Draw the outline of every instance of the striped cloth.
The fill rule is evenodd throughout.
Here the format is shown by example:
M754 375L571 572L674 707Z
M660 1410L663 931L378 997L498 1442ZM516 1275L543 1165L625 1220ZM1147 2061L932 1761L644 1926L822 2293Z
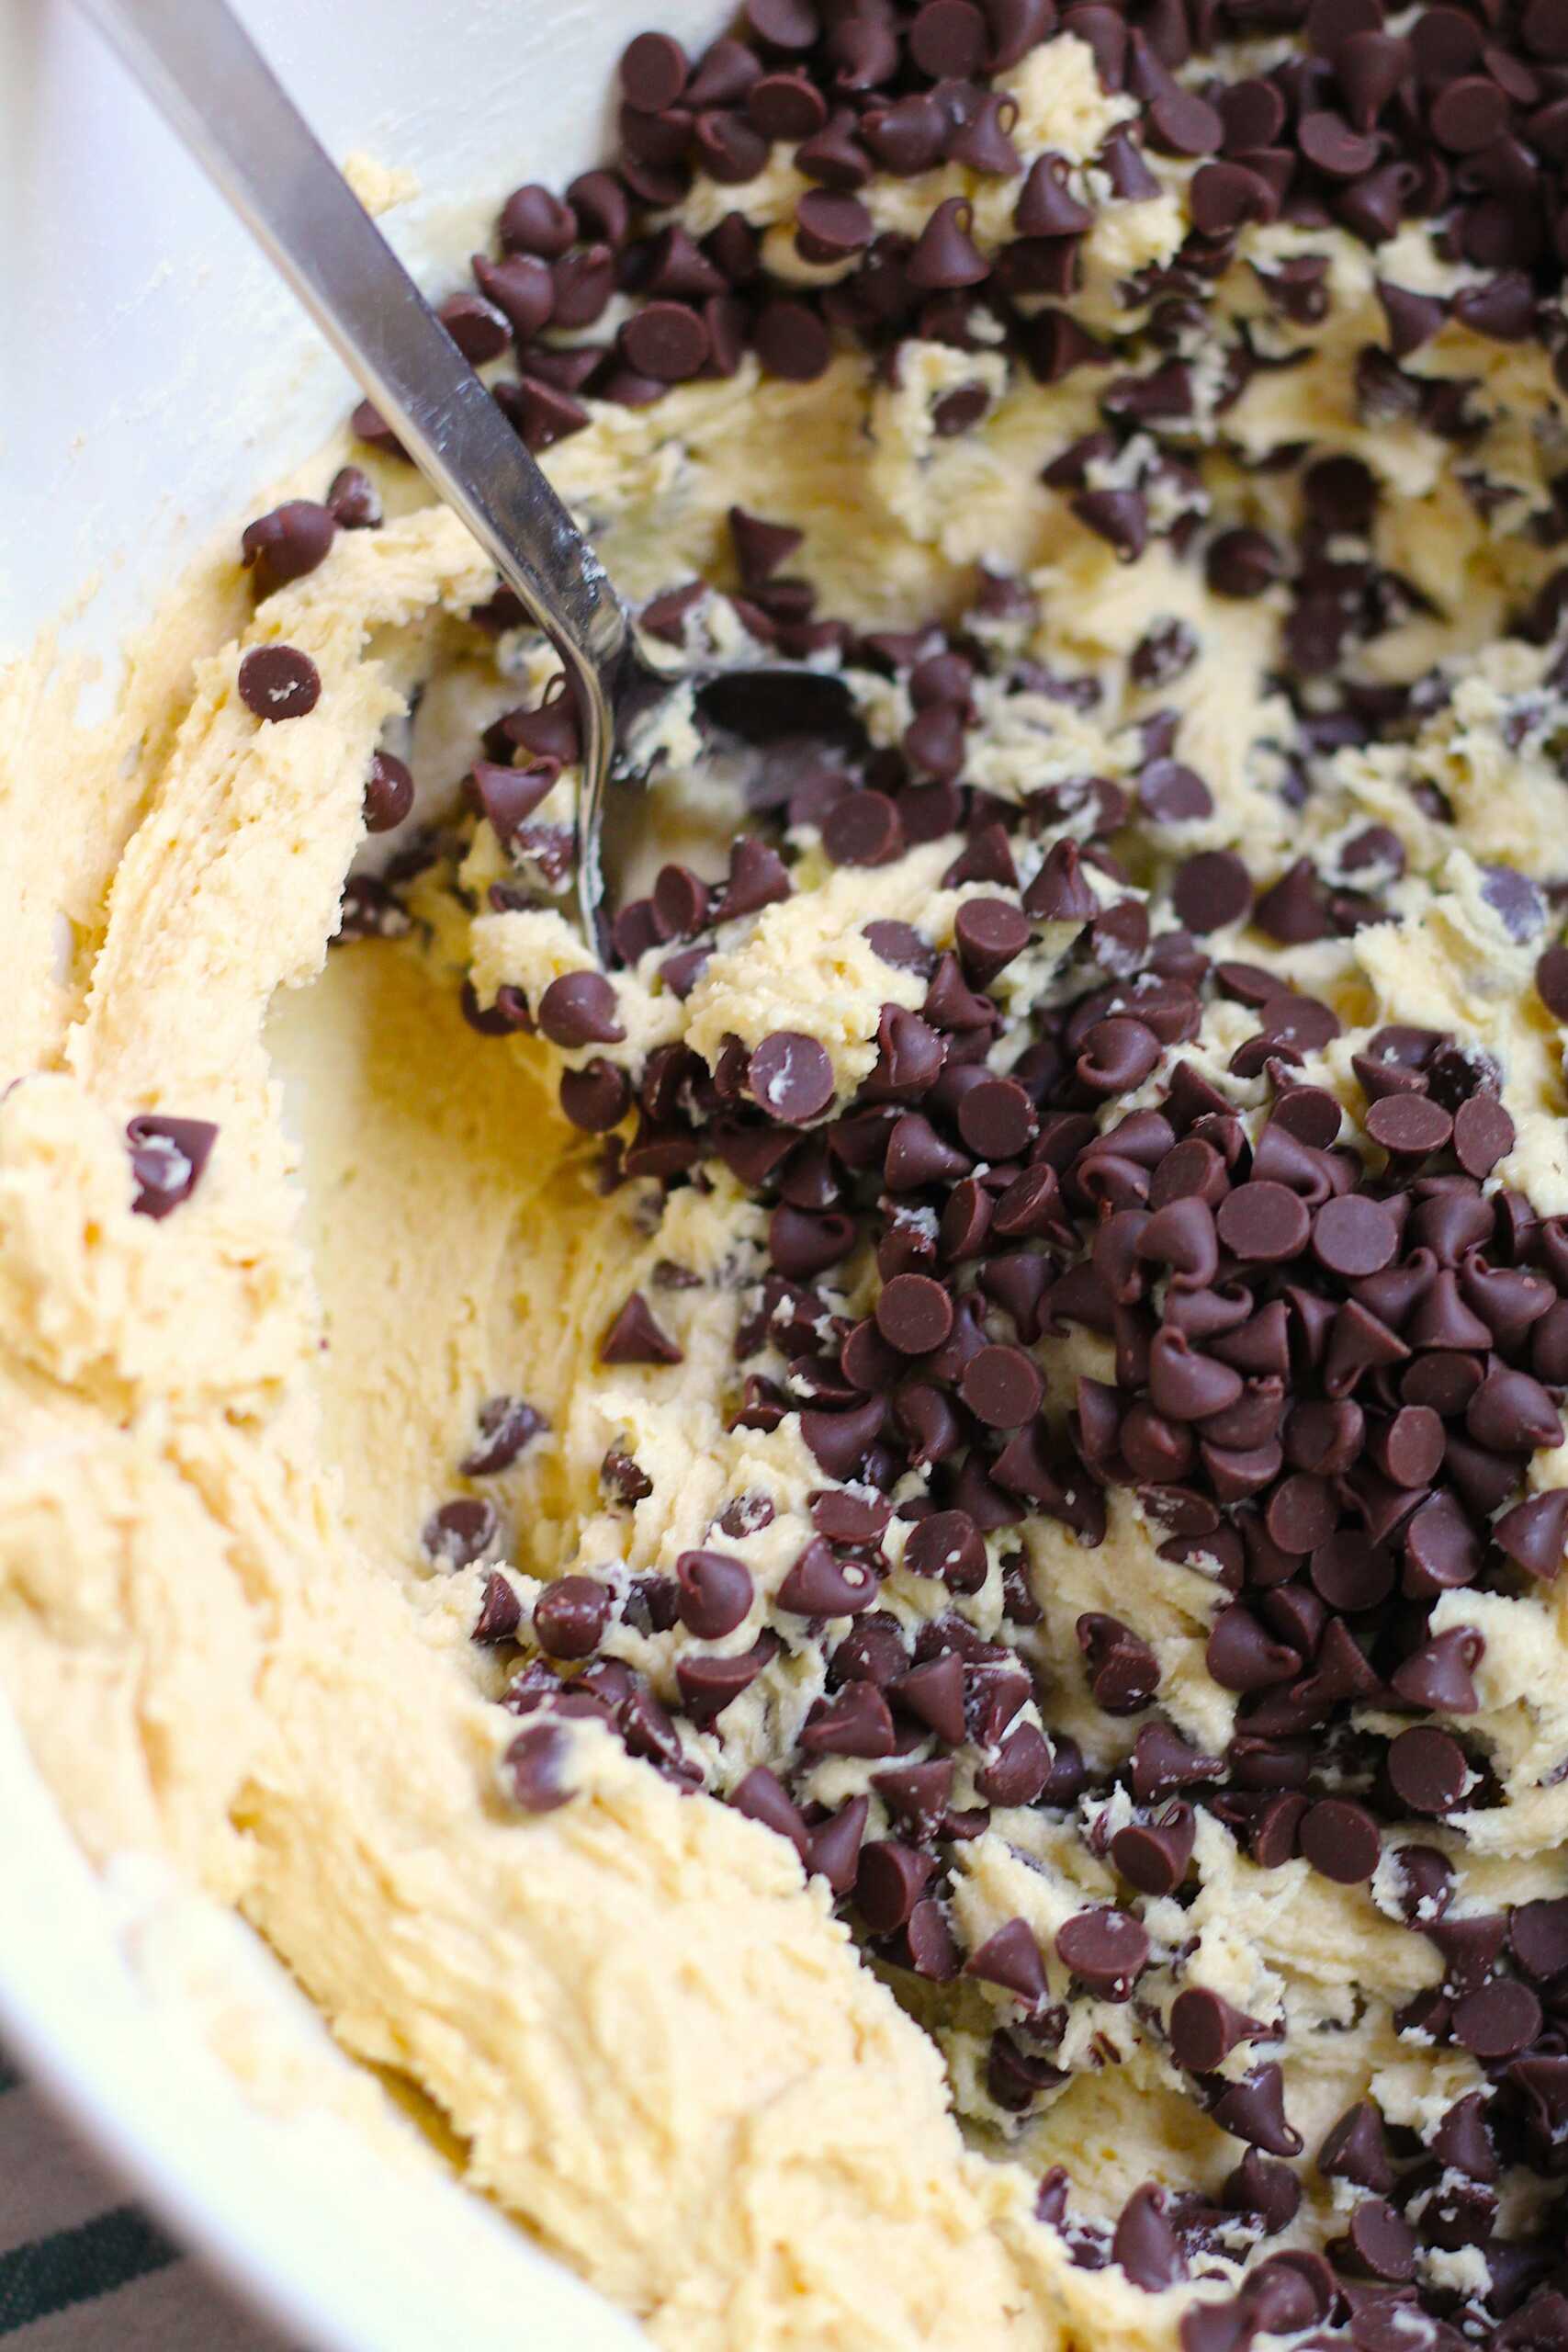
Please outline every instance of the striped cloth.
M132 2203L8 2064L0 2050L0 2341L5 2352L287 2352L282 2339L237 2303Z

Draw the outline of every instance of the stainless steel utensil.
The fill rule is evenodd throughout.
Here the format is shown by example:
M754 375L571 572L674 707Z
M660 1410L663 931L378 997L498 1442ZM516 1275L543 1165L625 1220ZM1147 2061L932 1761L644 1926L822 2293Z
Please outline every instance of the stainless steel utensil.
M619 816L604 837L611 782L641 782L636 745L656 729L659 707L687 686L701 694L712 678L650 660L606 571L518 436L223 0L80 0L82 5L275 264L426 479L463 520L533 619L558 647L574 677L583 744L583 786L578 813L576 899L590 943L598 941L607 865L614 873ZM830 674L798 669L791 725L840 729L850 707L847 690ZM716 723L732 729L745 718L741 697L720 695Z

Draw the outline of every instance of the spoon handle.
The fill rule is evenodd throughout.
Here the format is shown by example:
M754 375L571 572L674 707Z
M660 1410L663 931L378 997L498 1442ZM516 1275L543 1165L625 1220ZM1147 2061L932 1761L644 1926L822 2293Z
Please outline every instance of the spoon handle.
M223 0L81 0L87 13L265 250L422 471L468 527L534 619L571 662L581 680L589 797L596 800L613 747L615 687L632 653L628 617L598 559L540 469Z

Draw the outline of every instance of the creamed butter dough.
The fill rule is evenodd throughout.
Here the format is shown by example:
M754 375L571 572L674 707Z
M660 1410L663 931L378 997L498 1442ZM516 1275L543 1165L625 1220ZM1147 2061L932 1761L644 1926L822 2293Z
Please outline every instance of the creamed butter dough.
M1562 253L1568 42L1550 0L1496 7L1100 8L925 6L821 22L803 0L754 0L745 40L693 66L661 36L627 52L622 193L518 191L458 327L648 625L700 665L802 659L849 682L856 747L784 745L758 843L713 847L692 709L671 723L652 789L669 862L616 922L607 973L571 917L565 872L578 775L550 656L370 418L182 591L134 656L117 717L84 730L46 646L6 682L0 817L14 876L0 1102L0 1675L87 1852L160 1851L262 1932L355 2056L407 2079L448 2121L462 2175L676 2347L992 2347L1568 2343L1557 2184L1568 2114L1568 1703L1562 1605L1568 1287L1562 899L1568 882Z

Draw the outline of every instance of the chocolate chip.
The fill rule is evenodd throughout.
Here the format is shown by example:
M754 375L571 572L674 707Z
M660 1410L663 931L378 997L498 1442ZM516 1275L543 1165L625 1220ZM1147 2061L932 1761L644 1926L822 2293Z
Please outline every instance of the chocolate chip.
M1093 212L1072 193L1067 184L1068 164L1062 155L1048 152L1033 160L1014 209L1013 222L1020 235L1026 238L1056 238L1080 235L1093 225Z
M829 331L818 314L801 300L781 298L768 301L758 314L752 327L752 343L761 362L769 373L790 381L813 381L824 373L832 356Z
M1055 842L1047 853L1039 873L1024 896L1026 912L1046 921L1086 922L1098 913L1100 900L1083 876L1078 844L1069 839Z
M887 1703L875 1685L865 1679L852 1679L834 1698L817 1702L798 1736L801 1748L809 1755L829 1755L876 1759L893 1755L896 1748L895 1728Z
M699 313L689 305L671 300L653 300L628 319L620 330L618 344L629 366L641 375L662 384L681 383L700 372L710 348L708 332Z
M271 594L280 587L316 570L329 552L339 523L331 507L307 499L287 501L246 526L242 536L242 562L251 571L258 600Z
M1196 93L1174 82L1160 89L1146 107L1145 127L1150 143L1165 153L1187 157L1213 154L1220 148L1224 135L1222 119L1214 108Z
M834 1089L832 1065L825 1048L815 1038L795 1031L775 1031L765 1036L752 1052L748 1064L748 1086L754 1098L772 1117L787 1124L800 1124L821 1114L832 1100Z
M722 923L758 912L790 897L792 887L787 870L776 849L752 836L743 836L733 843L729 855L728 873L712 913L714 923Z
M876 1935L890 1935L906 1925L932 1872L932 1857L896 1839L869 1842L861 1848L854 1886L855 1900L868 1930Z
M1450 1114L1428 1097L1413 1093L1394 1093L1372 1102L1366 1115L1366 1126L1372 1138L1393 1155L1403 1158L1420 1158L1443 1148L1451 1137L1453 1122Z
M542 1721L526 1724L510 1743L502 1758L502 1770L508 1789L517 1804L526 1812L539 1814L556 1809L569 1801L571 1792L564 1781L570 1736L560 1724Z
M1134 1796L1139 1804L1152 1804L1173 1791L1224 1778L1222 1760L1191 1748L1168 1724L1154 1722L1141 1727L1133 1748L1132 1773Z
M1525 876L1507 866L1495 865L1483 868L1482 896L1499 916L1509 937L1520 944L1531 940L1543 928L1546 919L1545 905L1534 884Z
M964 1668L958 1655L950 1652L914 1667L889 1684L890 1695L950 1745L958 1746L965 1736ZM905 1565L911 1565L907 1551Z
M375 448L385 458L409 463L408 454L391 428L371 401L365 400L357 403L351 413L350 427L356 437Z
M1186 861L1178 870L1171 888L1176 913L1188 930L1201 936L1245 919L1252 904L1252 885L1244 862L1232 851L1205 852Z
M1265 2234L1277 2234L1289 2227L1300 2207L1301 2185L1295 2174L1283 2163L1271 2162L1250 2146L1224 2185L1226 2205L1257 2215Z
M1272 2156L1290 2157L1301 2154L1303 2143L1299 2133L1286 2120L1283 2104L1283 2082L1280 2067L1271 2063L1257 2066L1242 2080L1229 2085L1210 2111L1216 2125Z
M1514 1906L1508 1917L1508 1940L1518 1965L1538 1983L1547 1984L1568 1972L1568 1898L1536 1900Z
M477 1417L478 1441L458 1464L465 1477L494 1476L511 1467L529 1443L548 1426L543 1415L521 1397L503 1394L490 1397L480 1407Z
M607 1451L601 1464L600 1478L615 1498L630 1507L652 1494L652 1484L632 1457L618 1449L613 1448Z
M775 1774L766 1766L754 1766L740 1779L728 1799L733 1809L786 1838L805 1859L809 1835L804 1817Z
M676 104L686 86L690 67L680 43L664 33L646 32L636 36L624 51L619 62L620 81L627 101L639 110L655 115Z
M1336 180L1358 180L1370 172L1378 160L1378 144L1372 137L1354 130L1344 117L1326 107L1304 115L1297 127L1297 139L1303 154L1318 171Z
M1232 1190L1219 1206L1216 1221L1221 1241L1243 1263L1279 1263L1300 1255L1312 1228L1312 1220L1304 1202L1278 1182L1249 1182Z
M1249 2030L1250 2021L1218 1994L1206 1988L1190 1987L1178 1994L1169 2012L1168 2030L1172 2054L1178 2064L1196 2074L1213 2074Z
M500 236L505 251L534 254L552 260L565 254L577 237L577 223L570 208L551 191L536 184L528 184L513 191L505 200L500 215Z
M1416 2247L1415 2233L1400 2214L1383 2199L1368 2197L1354 2209L1348 2222L1344 2241L1351 2267L1371 2278L1391 2282L1407 2280L1414 2273Z
M255 718L265 722L283 722L311 713L320 699L321 682L316 664L307 653L288 644L269 644L252 648L240 661L237 681L240 697Z
M1148 690L1156 689L1187 673L1198 657L1201 644L1192 628L1178 617L1156 623L1140 639L1130 658L1129 666L1134 682Z
M613 1599L607 1587L592 1577L570 1574L548 1584L535 1605L533 1618L534 1634L545 1655L564 1661L581 1660L593 1654L609 1621Z
M1222 1610L1213 1625L1205 1649L1205 1663L1210 1675L1223 1688L1240 1692L1257 1691L1294 1679L1302 1668L1300 1654L1283 1643L1274 1642L1249 1610L1238 1603Z
M1150 2182L1136 2189L1124 2205L1112 2237L1111 2255L1134 2284L1150 2293L1159 2293L1188 2276L1188 2265L1181 2240L1167 2213L1168 2191Z
M811 1521L818 1532L835 1542L853 1544L874 1544L885 1534L891 1513L891 1506L882 1496L862 1495L840 1487L817 1490L808 1498ZM727 1533L750 1532L750 1529L726 1528Z
M1148 539L1148 511L1145 500L1137 491L1103 489L1083 491L1070 501L1072 512L1086 527L1109 543L1122 561L1131 562L1143 553Z
M769 1222L769 1250L778 1272L795 1280L808 1280L840 1261L854 1245L857 1234L853 1218L842 1214L814 1215L795 1209L786 1203L773 1211Z
M384 517L380 494L363 469L351 465L339 469L329 486L326 503L340 528L347 530L379 527Z
M1403 1408L1390 1420L1372 1430L1369 1450L1379 1469L1396 1486L1410 1488L1426 1487L1435 1476L1443 1458L1445 1436L1440 1419L1431 1408L1413 1404Z
M775 1600L779 1609L800 1616L829 1618L855 1614L874 1604L877 1588L874 1573L860 1561L839 1562L829 1544L820 1537L814 1539L797 1557L780 1587Z
M1015 1079L982 1077L959 1100L957 1123L964 1144L979 1158L994 1164L1015 1159L1023 1152L1038 1130L1034 1109L1024 1088Z
M1076 1066L1080 1083L1096 1097L1122 1096L1134 1091L1150 1075L1161 1057L1160 1040L1143 1021L1124 1016L1114 1016L1099 1022L1089 1031Z
M1495 1523L1492 1531L1495 1541L1506 1556L1542 1580L1554 1580L1561 1571L1568 1539L1568 1488L1557 1488L1531 1497L1512 1507Z
M936 1182L953 1182L969 1174L970 1163L964 1155L944 1142L929 1119L919 1113L906 1113L896 1121L888 1137L884 1170L888 1188L896 1192L914 1191Z
M973 220L973 208L965 198L949 198L939 205L927 220L905 266L909 283L923 292L961 288L979 284L989 275L990 266L968 234ZM928 6L964 6L964 0L928 0Z
M481 294L462 291L441 304L437 316L462 354L476 367L483 365L500 356L511 344L511 323L503 311Z
M1052 1750L1039 1730L1031 1724L1019 1724L1000 1741L993 1759L976 1773L976 1791L987 1803L1003 1807L1032 1804L1041 1798L1054 1776L1055 1761ZM1057 1751L1072 1747L1070 1742L1060 1741Z
M1548 1011L1560 1022L1568 1022L1568 945L1555 944L1543 952L1536 963L1534 973L1536 989Z
M1098 1997L1117 2003L1129 2000L1138 1976L1148 1962L1151 1949L1146 1930L1132 1914L1111 1906L1099 1906L1077 1912L1065 1923L1055 1937L1055 1950L1062 1962Z
M1262 174L1235 162L1203 163L1190 183L1189 199L1194 225L1204 237L1223 238L1249 222L1267 222L1275 217L1279 203L1269 181Z
M983 989L1028 946L1032 931L1026 916L1010 901L998 899L977 899L965 901L955 917L955 941L966 978L975 988Z
M1532 1989L1516 1980L1504 1978L1483 1984L1455 2005L1451 2025L1452 2037L1461 2046L1490 2064L1517 2054L1539 2038L1543 2021L1540 2003Z
M1455 1809L1461 1802L1472 1778L1461 1748L1450 1735L1434 1727L1418 1726L1399 1735L1389 1747L1387 1762L1390 1780L1399 1799L1414 1812L1439 1816Z
M581 1069L562 1071L559 1081L559 1097L563 1114L570 1123L588 1134L604 1134L618 1125L630 1108L631 1090L628 1076L602 1057L595 1057Z
M1048 1993L1047 1980L1035 1936L1023 1918L1015 1917L987 1937L964 1963L964 1974L998 1985L1032 2008L1043 2007Z
M1467 1408L1465 1427L1477 1444L1503 1453L1560 1445L1564 1439L1562 1420L1548 1391L1528 1374L1498 1363L1487 1374Z
M564 1048L574 1049L591 1043L612 1043L623 1041L626 1032L616 1017L617 1000L614 985L600 972L580 971L559 976L550 982L540 1000L537 1017L540 1029L551 1042Z
M898 812L891 798L871 788L845 793L827 812L821 828L824 851L835 865L865 867L883 865L900 854L904 847L903 829Z
M208 1165L219 1131L217 1125L201 1119L142 1113L128 1121L125 1135L135 1189L131 1202L132 1212L160 1221L193 1194Z
M1268 1798L1253 1820L1247 1836L1251 1858L1261 1870L1278 1869L1295 1857L1300 1823L1307 1808L1308 1800L1297 1792Z
M513 1639L518 1633L522 1619L522 1607L516 1592L506 1577L493 1572L486 1580L479 1611L471 1634L472 1641L479 1646L497 1646Z
M525 854L525 832L528 820L547 797L559 775L559 763L552 758L540 758L521 768L478 760L470 772L472 789L502 849L514 856Z
M459 1498L440 1506L426 1521L421 1533L423 1551L434 1565L451 1570L471 1566L499 1541L500 1522L492 1505L479 1498Z
M744 1564L723 1553L698 1550L680 1554L675 1568L681 1622L700 1640L719 1640L734 1631L744 1622L752 1602L752 1579Z
M1276 884L1259 897L1254 910L1255 923L1282 945L1303 944L1325 936L1328 927L1316 875L1310 862L1303 859L1292 865Z
M834 1894L846 1894L855 1884L863 1833L869 1812L869 1800L861 1795L840 1807L837 1814L809 1831L807 1853L808 1871L823 1877Z
M633 1292L619 1310L600 1345L600 1362L611 1364L673 1364L683 1361L683 1351L661 1328L640 1293Z
M404 763L391 754L378 750L372 756L364 794L363 808L367 831L373 835L394 830L405 820L412 808L415 789L413 776Z
M1302 1820L1298 1833L1300 1850L1315 1870L1337 1883L1349 1885L1363 1883L1371 1877L1380 1859L1381 1843L1377 1824L1366 1808L1349 1800L1325 1799L1311 1805Z
M1216 594L1234 599L1251 599L1262 594L1282 575L1282 560L1276 543L1260 530L1239 526L1220 534L1210 545L1205 560L1207 584Z
M1156 823L1172 824L1201 820L1213 814L1214 801L1205 783L1192 769L1176 761L1162 758L1152 761L1139 771L1137 782L1139 801L1146 815Z
M953 1302L947 1291L932 1277L908 1271L894 1277L883 1289L875 1307L876 1325L890 1345L908 1355L922 1354L942 1344L953 1327Z
M1483 1181L1514 1148L1516 1134L1513 1119L1494 1095L1478 1092L1461 1103L1453 1114L1452 1145L1461 1167L1469 1174Z
M983 1346L964 1368L958 1388L964 1404L988 1427L1004 1430L1018 1429L1031 1419L1039 1408L1043 1393L1043 1377L1030 1356L1023 1349L1001 1343Z
M1157 1897L1173 1894L1185 1876L1192 1854L1195 1838L1195 1818L1190 1806L1178 1801L1153 1822L1129 1824L1116 1833L1111 1841L1111 1857L1118 1871L1139 1892Z
M991 41L984 15L968 0L926 0L913 19L908 37L910 54L918 67L932 80L966 80L976 74L986 63Z

